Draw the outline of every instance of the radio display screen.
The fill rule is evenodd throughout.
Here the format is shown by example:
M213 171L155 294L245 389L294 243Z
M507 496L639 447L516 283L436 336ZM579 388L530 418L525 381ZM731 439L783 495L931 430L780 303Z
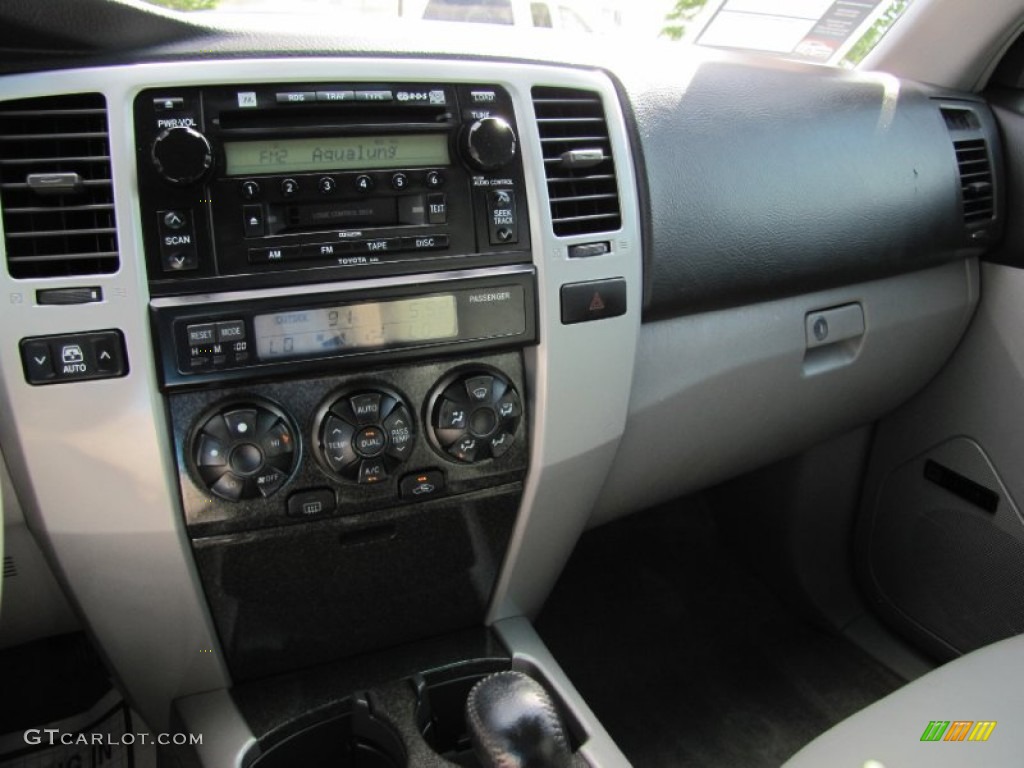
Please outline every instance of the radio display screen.
M344 350L379 348L400 344L450 339L458 336L458 319L455 295L447 294L398 300L321 308L299 309L254 316L254 329L257 354L262 361L325 355Z
M449 165L450 161L447 133L425 133L383 136L354 136L319 138L273 139L254 141L225 142L226 175L230 176L325 171L368 170L390 168L405 168Z

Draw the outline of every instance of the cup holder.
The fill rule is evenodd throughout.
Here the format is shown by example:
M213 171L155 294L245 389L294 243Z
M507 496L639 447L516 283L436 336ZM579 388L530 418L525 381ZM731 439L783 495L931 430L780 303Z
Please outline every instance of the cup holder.
M469 675L431 684L426 687L425 695L421 695L421 710L419 718L424 739L441 757L464 768L479 768L480 764L473 753L465 721L465 705L470 691L475 684L497 669L486 672Z
M464 768L481 768L472 748L465 719L466 701L473 686L493 673L510 669L507 659L478 659L406 678L352 696L343 703L341 711L300 730L270 747L250 764L250 768L413 768L423 765L452 765ZM570 720L567 727L571 750L577 750L579 743Z
M407 761L401 739L391 728L371 715L365 698L356 697L350 712L326 720L304 729L273 746L251 764L251 768L349 768L406 768Z

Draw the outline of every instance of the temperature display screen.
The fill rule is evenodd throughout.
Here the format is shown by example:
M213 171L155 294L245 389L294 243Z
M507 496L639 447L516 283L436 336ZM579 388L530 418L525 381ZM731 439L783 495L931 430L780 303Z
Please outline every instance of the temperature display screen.
M449 165L448 134L438 133L379 136L281 139L224 143L227 176L326 171L367 170L389 168L407 168Z
M448 294L400 300L310 309L300 309L254 316L254 327L257 355L264 361L327 355L345 350L381 348L402 344L450 339L458 336L458 316L455 295Z

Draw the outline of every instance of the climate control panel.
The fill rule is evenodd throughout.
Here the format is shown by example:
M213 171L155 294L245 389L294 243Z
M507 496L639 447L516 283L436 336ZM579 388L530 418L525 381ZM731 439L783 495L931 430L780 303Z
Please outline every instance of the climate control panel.
M497 371L471 370L454 376L451 382L441 386L435 395L431 413L431 435L436 446L448 456L460 462L472 464L490 459L498 459L511 449L514 442L522 407L516 390L504 376Z
M231 501L272 496L294 473L298 458L296 431L283 411L271 403L257 400L250 402L227 402L200 418L191 440L191 455L200 478L211 493L224 500Z
M332 516L359 516L394 507L521 482L527 466L528 444L524 415L522 362L517 352L481 356L469 361L423 363L313 379L272 381L227 389L172 393L169 399L181 465L180 482L190 535L209 536L304 522Z
M412 453L416 433L412 416L407 405L396 392L378 389L368 389L345 394L336 398L327 407L319 421L318 438L319 456L330 472L342 478L364 484L373 484L381 482L400 467Z

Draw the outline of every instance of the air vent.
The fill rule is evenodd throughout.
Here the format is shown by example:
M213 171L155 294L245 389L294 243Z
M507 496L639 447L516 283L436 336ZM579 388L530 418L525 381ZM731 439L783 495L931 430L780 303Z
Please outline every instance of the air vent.
M7 266L13 278L56 277L113 273L119 268L115 226L106 107L102 94L83 94L0 102L0 210L3 216Z
M540 135L555 235L564 236L613 231L621 226L620 205L609 136L602 103L598 93L582 90L536 86L531 92Z
M18 572L14 560L12 556L5 556L3 559L3 578L12 578L16 576Z
M980 125L977 117L973 112L963 109L949 108L947 107L940 110L949 130L980 130Z
M965 224L972 225L991 222L995 214L993 181L987 143L982 139L954 141L963 199L963 216Z

